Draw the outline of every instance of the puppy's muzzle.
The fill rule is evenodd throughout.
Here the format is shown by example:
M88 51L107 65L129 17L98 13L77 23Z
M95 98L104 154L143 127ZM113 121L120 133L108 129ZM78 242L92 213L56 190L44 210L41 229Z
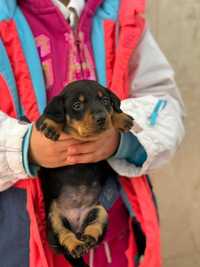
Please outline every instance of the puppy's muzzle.
M107 117L106 113L102 111L97 111L99 112L94 112L93 115L93 119L95 124L97 128L97 129L101 129L105 127Z

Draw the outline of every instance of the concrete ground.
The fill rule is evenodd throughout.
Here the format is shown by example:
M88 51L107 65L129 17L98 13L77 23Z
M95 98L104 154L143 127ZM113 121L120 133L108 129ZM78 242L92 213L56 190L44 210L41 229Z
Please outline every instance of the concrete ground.
M200 0L149 0L148 11L148 17L150 26L156 39L172 65L176 72L176 79L185 103L187 114L186 123L186 136L174 159L168 165L152 174L154 187L158 197L161 219L162 246L164 263L164 267L200 267L200 81Z

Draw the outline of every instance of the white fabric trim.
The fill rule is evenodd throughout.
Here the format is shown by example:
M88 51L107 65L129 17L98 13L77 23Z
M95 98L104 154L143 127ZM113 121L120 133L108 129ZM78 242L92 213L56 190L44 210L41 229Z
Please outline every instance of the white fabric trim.
M82 11L85 5L85 0L70 0L69 5L68 3L68 8L72 7L73 8L76 10L78 17L80 17Z
M53 4L58 8L63 15L66 20L68 19L70 15L70 10L69 12L68 7L66 7L63 3L58 0L52 0Z
M58 0L52 0L53 4L60 10L66 20L69 19L70 23L70 24L73 28L75 26L76 18L74 12L73 12L69 9L71 8L75 9L78 16L79 18L80 16L82 11L85 5L85 0L70 0L69 4L66 6L61 2Z
M0 111L0 168L0 192L6 189L16 182L17 180L27 178L27 175L23 167L22 156L22 146L23 138L27 130L28 130L29 124L23 124L15 119L12 118Z

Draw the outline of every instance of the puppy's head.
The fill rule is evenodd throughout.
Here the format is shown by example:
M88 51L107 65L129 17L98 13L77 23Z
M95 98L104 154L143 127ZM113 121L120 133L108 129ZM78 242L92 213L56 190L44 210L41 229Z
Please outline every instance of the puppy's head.
M64 131L74 136L74 137L83 139L97 135L110 128L113 127L112 122L112 116L114 112L121 113L120 106L120 100L111 92L106 88L101 85L95 81L85 80L81 80L69 84L64 90L61 95L62 103L64 107Z

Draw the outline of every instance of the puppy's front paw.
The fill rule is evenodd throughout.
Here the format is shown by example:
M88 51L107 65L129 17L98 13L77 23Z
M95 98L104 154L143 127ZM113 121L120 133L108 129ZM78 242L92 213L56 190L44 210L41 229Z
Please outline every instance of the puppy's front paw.
M134 119L130 116L129 115L122 112L120 113L114 113L112 117L112 121L114 128L115 128L122 132L126 132L130 130L133 127L134 123Z
M124 113L123 112L123 116L121 122L121 127L119 128L120 130L125 132L130 130L133 126L134 125L133 121L134 121L132 117Z
M61 128L60 125L59 125L50 119L46 118L43 116L42 115L36 123L36 126L37 130L41 131L46 137L54 141L58 140L58 139L60 135Z

